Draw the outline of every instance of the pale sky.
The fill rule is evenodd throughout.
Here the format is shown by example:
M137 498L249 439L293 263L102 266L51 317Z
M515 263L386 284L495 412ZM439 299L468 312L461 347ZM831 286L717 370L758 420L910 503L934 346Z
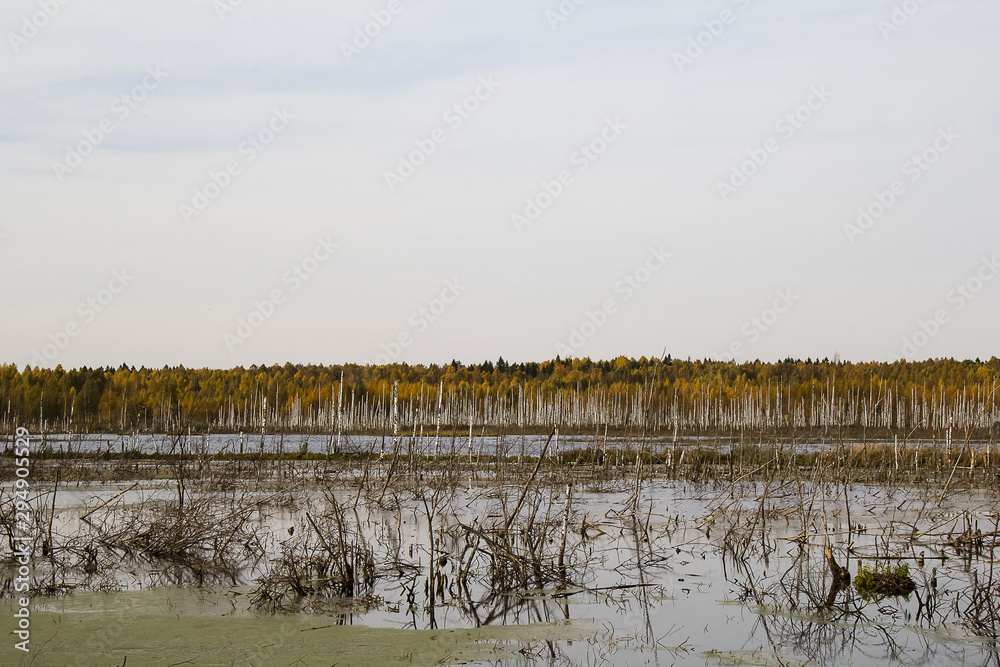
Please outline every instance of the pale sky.
M151 1L5 0L0 7L0 189L1 361L55 367L113 365L214 367L282 363L535 361L556 357L660 356L752 359L835 356L857 361L994 356L1000 317L1000 229L996 221L1000 157L1000 4L992 0L622 0L406 0L363 2L232 0Z

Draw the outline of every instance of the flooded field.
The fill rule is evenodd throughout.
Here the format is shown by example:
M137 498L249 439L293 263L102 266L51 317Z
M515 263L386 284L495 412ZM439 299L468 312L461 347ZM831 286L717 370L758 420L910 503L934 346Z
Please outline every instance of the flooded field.
M321 455L332 454L392 453L394 439L404 453L425 456L537 456L548 440L548 434L526 433L515 434L486 433L484 429L425 434L422 429L414 434L394 437L390 434L289 434L231 433L169 434L136 432L123 434L97 433L49 433L39 438L40 449L58 455L76 454L165 455L182 453L217 456L303 454ZM556 433L549 445L549 454L593 448L606 452L641 447L654 452L666 447L674 449L704 447L726 453L733 446L763 445L763 438L750 436L660 435L653 437L636 434L586 435ZM862 446L866 440L845 438L832 432L826 435L790 436L781 439L780 446L800 452L822 451L835 447ZM905 446L949 448L963 443L953 442L949 432L913 440ZM968 446L985 453L992 447L992 440L969 440ZM13 437L0 435L0 449L12 447ZM773 436L767 442L774 444Z
M488 455L423 457L397 439L383 452L297 460L258 456L214 457L205 449L163 458L128 450L38 461L35 469L31 655L0 645L0 663L15 665L362 665L367 664L614 665L996 664L1000 571L993 573L998 523L997 472L986 451L963 448L840 447L813 454L781 445L702 450L649 443L637 449L593 447L552 453L554 437L545 437L531 454L505 444ZM4 482L0 508L6 535L13 535L12 483ZM14 571L9 568L4 581L5 617L14 618ZM3 559L13 565L14 543L4 539Z

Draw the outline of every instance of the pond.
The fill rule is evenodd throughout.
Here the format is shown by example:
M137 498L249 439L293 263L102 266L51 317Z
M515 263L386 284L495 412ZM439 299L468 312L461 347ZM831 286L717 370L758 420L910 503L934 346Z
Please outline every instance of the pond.
M348 465L324 471L315 461L278 468L191 469L183 486L175 479L138 479L112 483L62 483L53 501L50 485L39 485L38 508L54 506L54 516L40 512L40 539L46 543L51 518L51 546L35 549L31 656L0 646L2 664L66 665L219 664L791 665L804 664L996 664L996 581L992 573L997 526L996 493L973 486L890 488L838 483L788 469L737 479L693 480L635 476L634 468L570 473L564 469L456 470L458 463L420 469ZM826 548L835 562L849 570L905 566L916 588L906 596L867 596L833 578ZM8 576L4 614L14 619Z

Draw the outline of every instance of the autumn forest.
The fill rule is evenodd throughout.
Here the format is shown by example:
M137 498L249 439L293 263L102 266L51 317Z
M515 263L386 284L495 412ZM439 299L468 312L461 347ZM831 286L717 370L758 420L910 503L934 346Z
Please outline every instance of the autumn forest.
M658 359L556 359L540 363L485 362L476 364L358 366L278 365L221 370L177 368L82 368L71 370L0 366L0 415L5 432L21 424L49 431L173 431L189 429L229 432L260 430L292 432L376 432L385 428L414 429L418 427L544 430L556 426L568 431L597 432L646 428L649 432L720 433L742 430L835 428L932 431L953 426L983 438L1000 429L1000 360L858 363L824 360L737 363L666 358Z

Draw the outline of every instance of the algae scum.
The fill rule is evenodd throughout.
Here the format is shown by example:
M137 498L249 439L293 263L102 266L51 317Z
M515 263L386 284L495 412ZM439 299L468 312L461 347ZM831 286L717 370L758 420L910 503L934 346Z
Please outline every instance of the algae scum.
M553 457L543 444L540 456L423 458L399 451L327 460L214 459L210 456L62 458L39 462L32 500L36 533L31 588L31 654L16 651L13 633L0 649L0 664L20 665L391 665L395 664L612 665L995 664L1000 574L992 572L997 532L996 475L969 466L887 473L877 484L869 471L821 462L809 468L766 447L752 460L704 466L693 453L673 452L665 464L644 455ZM9 481L0 500L5 533L12 534L14 508ZM6 627L14 629L13 573L4 577ZM14 544L5 539L3 558L10 563Z

